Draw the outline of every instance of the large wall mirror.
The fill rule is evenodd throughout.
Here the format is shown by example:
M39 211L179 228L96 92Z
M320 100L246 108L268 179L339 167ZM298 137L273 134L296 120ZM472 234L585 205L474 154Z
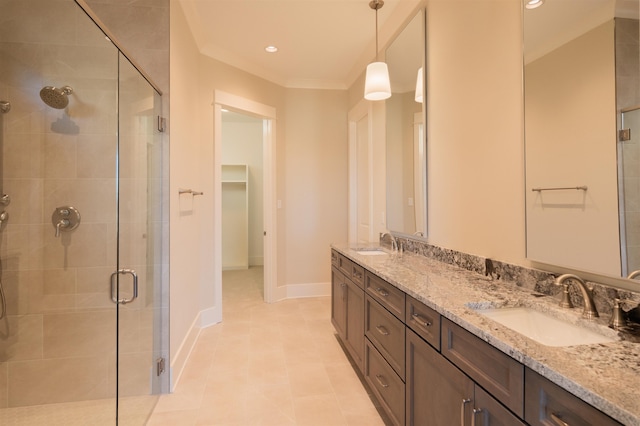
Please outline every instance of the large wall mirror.
M533 261L608 277L623 278L640 268L640 51L638 0L547 0L538 8L524 10L524 39L527 257ZM637 289L635 282L627 281L627 287Z
M386 113L386 184L387 228L394 233L420 237L426 236L427 227L426 198L426 147L425 92L425 30L425 12L421 9L408 23L388 47L385 54L385 58L388 65L392 92L392 96L385 101Z

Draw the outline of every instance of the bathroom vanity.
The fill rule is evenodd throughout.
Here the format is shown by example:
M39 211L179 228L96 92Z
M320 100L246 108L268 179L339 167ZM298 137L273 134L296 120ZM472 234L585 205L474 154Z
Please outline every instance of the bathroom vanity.
M334 245L331 252L332 272L332 322L348 354L392 422L399 425L519 425L573 425L586 424L609 425L640 425L640 400L634 385L640 383L640 345L620 339L614 331L606 327L606 320L587 322L580 319L580 309L562 310L554 297L534 295L512 284L492 279L433 259L408 253L356 251L348 246ZM521 334L483 315L483 309L514 307L535 309L604 336L610 342L568 346L547 346Z

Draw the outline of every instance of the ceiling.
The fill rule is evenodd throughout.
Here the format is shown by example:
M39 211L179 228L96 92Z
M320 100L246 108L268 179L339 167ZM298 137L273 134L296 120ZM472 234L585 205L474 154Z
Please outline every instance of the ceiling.
M286 87L299 88L346 89L358 78L375 55L375 13L365 0L179 0L198 47L201 53ZM381 50L400 28L414 13L421 0L384 0L384 6L378 11L379 45ZM276 45L280 50L273 54L265 53L264 48L268 45Z

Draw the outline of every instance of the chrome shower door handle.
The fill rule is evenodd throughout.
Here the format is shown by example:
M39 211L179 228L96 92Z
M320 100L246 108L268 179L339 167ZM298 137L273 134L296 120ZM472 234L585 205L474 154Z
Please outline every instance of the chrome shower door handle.
M135 300L138 296L138 277L135 270L129 269L121 269L111 274L111 299L114 303L123 305L131 302ZM118 275L131 275L133 279L132 282L132 296L129 298L118 298L119 293L117 290L119 286L119 280L117 279Z

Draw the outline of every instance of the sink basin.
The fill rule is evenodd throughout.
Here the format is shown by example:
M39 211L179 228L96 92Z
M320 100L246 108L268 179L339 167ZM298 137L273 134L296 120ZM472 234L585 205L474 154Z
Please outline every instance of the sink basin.
M549 315L530 308L520 307L513 308L479 309L478 312L507 327L532 339L544 345L557 347L603 343L615 341L616 339L576 325L568 323Z
M356 248L358 249L354 249L358 254L363 255L369 256L384 255L388 255L388 253L382 249L380 248Z

